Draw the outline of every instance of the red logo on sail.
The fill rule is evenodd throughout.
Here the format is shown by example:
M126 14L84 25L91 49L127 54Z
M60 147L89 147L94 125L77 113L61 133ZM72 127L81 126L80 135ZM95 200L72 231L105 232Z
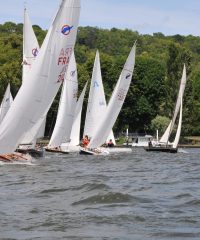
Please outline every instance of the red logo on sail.
M71 30L73 27L74 26L64 25L61 30L61 34L62 33L65 35L69 35Z

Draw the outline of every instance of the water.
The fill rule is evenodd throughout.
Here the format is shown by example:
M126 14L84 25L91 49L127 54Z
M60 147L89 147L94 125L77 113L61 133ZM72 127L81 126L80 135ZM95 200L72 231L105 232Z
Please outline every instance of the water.
M59 155L46 154L45 158L36 160L31 164L0 164L0 240L10 240L38 239L51 240L63 239L76 240L124 240L165 239L200 239L200 157L199 159L200 149L188 149L177 154L146 152L142 149L134 149L131 154L120 154L105 156L81 156L77 154Z

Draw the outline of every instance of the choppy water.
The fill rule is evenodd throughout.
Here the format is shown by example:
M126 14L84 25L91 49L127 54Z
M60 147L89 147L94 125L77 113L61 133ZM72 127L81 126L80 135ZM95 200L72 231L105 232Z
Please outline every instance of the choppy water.
M12 164L0 164L0 240L42 239L46 240L57 239L84 240L107 240L111 240L178 239L200 239L200 149L188 149L179 154L157 153L146 152L142 149L136 149L130 154L120 154L105 156L81 156L76 154L64 155L58 155L46 154L45 158L39 159L32 164L26 165Z

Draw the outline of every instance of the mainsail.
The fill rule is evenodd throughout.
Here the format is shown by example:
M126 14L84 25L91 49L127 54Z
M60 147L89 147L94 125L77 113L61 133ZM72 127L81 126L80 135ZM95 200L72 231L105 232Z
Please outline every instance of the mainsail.
M24 133L30 129L43 116L45 116L52 103L55 96L64 78L65 73L67 70L68 64L71 54L73 51L76 38L80 11L80 0L63 0L52 24L48 32L45 40L35 61L29 74L29 80L24 83L20 89L13 103L3 121L0 130L0 154L9 153L13 152L18 145Z
M75 58L74 53L72 53L69 64L68 68L67 73L64 80L61 96L59 106L56 122L48 147L57 147L61 145L63 143L70 142L70 136L73 122L74 118L75 111L77 99L78 85L77 74L77 70Z
M84 131L84 135L88 135L90 139L91 138L93 137L101 121L107 107L104 90L102 80L99 52L97 50L96 54L93 70L91 82L89 95L87 108L85 124ZM112 139L115 144L115 142L114 136L112 131L112 129L111 131L106 138L108 138Z
M134 68L135 62L136 43L135 43L127 59L121 74L114 90L108 105L104 114L102 117L103 118L100 125L98 127L97 131L96 131L94 136L91 140L88 147L91 148L96 148L101 146L106 140L116 120L124 102L127 93L130 85Z
M22 83L25 83L23 82L28 81L28 76L30 71L32 67L32 65L36 58L39 52L39 45L37 39L33 30L32 25L30 19L28 15L27 9L25 7L24 12L24 16L23 35L23 51L22 74Z
M0 108L0 123L2 122L8 111L13 101L13 98L10 91L10 84L8 84L7 88L2 101Z

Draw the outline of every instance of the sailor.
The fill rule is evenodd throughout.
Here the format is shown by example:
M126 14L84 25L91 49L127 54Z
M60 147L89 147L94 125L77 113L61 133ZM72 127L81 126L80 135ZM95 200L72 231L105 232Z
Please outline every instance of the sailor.
M152 147L152 145L153 147L152 142L150 138L148 145L150 146L148 147Z
M110 139L107 145L109 147L114 147L114 143L113 143L112 139Z
M83 147L87 148L86 147L88 146L89 142L89 140L88 135L84 135L86 136L82 139L82 143Z

